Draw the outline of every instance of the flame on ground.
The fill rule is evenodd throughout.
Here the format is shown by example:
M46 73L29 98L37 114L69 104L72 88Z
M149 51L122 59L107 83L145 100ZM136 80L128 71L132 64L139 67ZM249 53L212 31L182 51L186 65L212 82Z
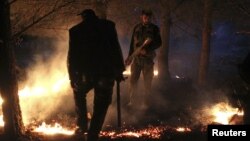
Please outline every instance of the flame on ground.
M215 105L211 108L209 113L213 116L212 121L216 123L225 124L225 125L227 124L231 124L231 120L235 115L240 116L242 117L244 114L244 112L238 108L234 108L227 103L223 102L219 103Z
M33 130L33 132L41 133L47 135L63 134L64 135L72 135L74 134L74 130L70 130L62 127L59 123L55 123L54 125L47 124L44 122L43 121L42 125L41 125Z

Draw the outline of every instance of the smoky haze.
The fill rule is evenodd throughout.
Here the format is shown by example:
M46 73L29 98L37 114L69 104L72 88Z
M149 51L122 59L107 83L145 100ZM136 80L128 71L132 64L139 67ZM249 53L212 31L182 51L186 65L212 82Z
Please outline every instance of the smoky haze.
M169 69L172 80L166 81L160 81L158 76L155 76L153 82L153 91L151 95L151 102L147 109L141 109L141 101L144 92L143 83L143 77L140 78L138 92L134 97L136 101L132 107L127 106L129 95L128 96L129 78L124 82L121 82L122 122L126 125L147 125L153 123L160 123L165 122L171 124L192 124L192 125L209 122L205 119L209 116L208 108L219 102L226 102L230 101L229 95L237 88L236 82L242 83L237 73L237 69L236 65L241 62L249 50L249 35L236 34L237 30L232 21L215 21L213 24L210 64L209 71L209 86L214 88L211 90L201 90L197 88L195 84L197 77L198 68L201 43L201 29L199 28L201 24L201 13L199 8L191 9L189 3L184 3L184 7L172 15L172 21L170 37L169 60ZM23 76L20 77L19 90L20 100L24 121L26 125L33 121L42 121L57 118L61 115L69 116L73 122L75 117L73 95L69 83L66 65L66 60L68 48L68 28L79 21L79 17L71 15L75 20L68 23L67 29L52 29L38 28L36 33L28 32L31 36L24 40L17 49L17 56L20 67L20 72ZM140 11L145 4L150 5L155 12L153 21L161 28L161 16L159 5L155 4L141 3L128 3L124 1L115 1L109 5L108 17L115 22L124 57L127 58L133 27L139 20ZM108 112L105 125L117 126L116 95L116 87L114 87L113 101ZM88 102L89 111L92 112L93 91L89 91ZM19 53L29 47L30 54ZM159 60L157 57L155 60L155 69L157 69ZM38 41L31 37L38 36L42 40ZM180 20L180 14L185 18ZM39 35L43 29L43 35ZM120 6L119 2L124 3Z

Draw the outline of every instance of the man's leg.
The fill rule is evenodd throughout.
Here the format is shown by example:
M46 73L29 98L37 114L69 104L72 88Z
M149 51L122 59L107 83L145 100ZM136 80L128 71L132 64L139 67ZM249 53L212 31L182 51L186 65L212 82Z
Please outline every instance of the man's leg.
M131 105L133 100L134 95L137 89L138 83L138 81L140 77L141 70L141 66L139 60L140 59L135 58L135 59L131 65L131 74L130 78L129 93L129 105Z
M88 128L88 122L87 113L87 109L86 96L87 94L91 88L90 84L84 83L78 88L79 89L74 90L74 94L75 108L77 119L76 123L78 127L77 131L76 129L76 134L81 134L85 132L87 132Z
M152 60L146 60L143 67L143 71L144 85L145 91L144 95L145 93L144 100L144 104L147 104L145 105L149 104L149 100L151 95L152 82L154 74L154 64Z
M95 95L94 98L94 102L93 117L92 117L88 133L87 141L97 141L99 137L99 134L102 128L106 115L108 108L112 101L112 95L113 91L114 81L113 79L108 79L104 78L106 79L100 79L97 83L94 90Z

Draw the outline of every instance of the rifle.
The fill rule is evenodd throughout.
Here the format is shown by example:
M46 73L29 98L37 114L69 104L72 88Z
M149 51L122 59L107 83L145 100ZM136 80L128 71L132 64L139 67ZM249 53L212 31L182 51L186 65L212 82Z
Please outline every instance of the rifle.
M130 64L135 56L139 55L141 50L146 46L152 42L152 39L150 38L146 38L146 39L141 46L136 49L127 59L128 62L131 62L128 64Z

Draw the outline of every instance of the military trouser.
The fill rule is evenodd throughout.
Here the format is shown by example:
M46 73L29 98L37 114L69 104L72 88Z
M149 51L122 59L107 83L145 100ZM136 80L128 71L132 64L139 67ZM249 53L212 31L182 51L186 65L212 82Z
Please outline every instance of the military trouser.
M140 77L141 72L142 72L144 81L144 101L142 102L148 102L147 97L148 99L150 92L151 94L151 86L154 73L154 63L152 58L148 57L143 57L137 56L139 57L135 57L131 65L131 70L130 87L129 91L130 95L130 102L132 102L134 96L137 89L138 83L138 81Z
M106 78L96 78L98 79L90 78L83 78L81 85L80 83L77 89L74 89L74 95L75 105L77 116L77 123L78 127L87 132L88 132L88 141L94 141L98 139L98 135L101 130L102 126L104 122L105 118L108 108L112 101L112 96L114 83L114 79ZM88 129L87 108L87 104L86 99L87 93L93 88L94 90L94 102L93 115L90 124L90 125Z

